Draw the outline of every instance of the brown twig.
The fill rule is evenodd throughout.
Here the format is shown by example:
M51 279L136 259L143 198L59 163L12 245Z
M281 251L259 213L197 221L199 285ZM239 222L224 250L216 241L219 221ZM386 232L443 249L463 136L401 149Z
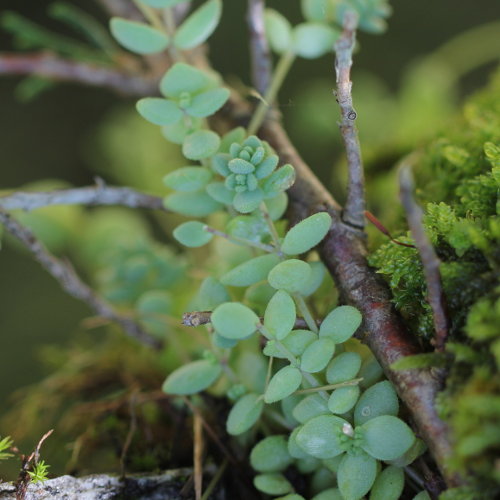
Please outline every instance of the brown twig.
M23 210L28 211L51 205L120 205L132 208L143 208L157 210L167 211L162 202L162 198L137 191L131 188L115 187L109 187L99 181L96 186L59 190L44 192L27 192L17 191L11 194L0 196L0 209L7 210Z
M201 417L198 413L195 413L193 417L193 433L194 437L193 456L193 468L195 496L196 500L200 500L202 495L203 481L203 450L204 446L203 439L203 425Z
M264 95L269 86L271 80L272 68L269 48L265 34L264 21L264 12L265 0L248 0L247 20L250 33L250 48L252 68L252 80L255 87L260 94Z
M353 11L347 11L344 17L342 34L335 45L336 55L335 65L337 89L337 101L340 107L341 115L340 127L346 151L348 166L348 175L347 198L343 213L344 221L360 228L364 227L365 194L364 181L364 174L359 141L355 122L357 115L353 107L352 96L352 83L350 79L350 72L352 64L352 55L355 44L358 15Z
M182 319L182 324L185 326L195 327L207 324L211 322L211 311L195 311L184 313ZM303 318L297 318L294 325L294 329L308 329L308 326L306 322ZM318 327L321 322L317 320ZM260 321L263 322L263 318L260 318Z
M410 248L416 248L415 245L410 244L402 242L392 237L391 233L389 231L381 222L376 216L369 211L365 210L365 216L379 231L390 239L394 243L398 245Z
M17 75L36 75L56 81L65 81L78 82L83 84L111 89L123 95L142 96L157 94L157 83L156 78L147 78L130 74L118 69L65 59L50 53L0 53L0 74Z
M50 254L44 246L29 229L23 226L4 210L0 209L0 221L11 235L21 242L41 265L56 279L68 294L84 302L98 314L120 325L129 336L145 344L156 348L160 347L160 342L142 329L142 327L132 319L119 313L79 278L71 265Z
M411 171L409 166L402 166L399 173L400 197L403 206L407 216L408 224L420 256L428 292L427 296L427 300L433 311L433 320L435 332L434 344L437 351L442 352L444 348L448 334L448 330L449 324L446 312L447 308L445 295L442 288L442 284L440 272L440 261L428 237L425 232L422 221L423 214L422 209L418 206L413 197L413 181Z

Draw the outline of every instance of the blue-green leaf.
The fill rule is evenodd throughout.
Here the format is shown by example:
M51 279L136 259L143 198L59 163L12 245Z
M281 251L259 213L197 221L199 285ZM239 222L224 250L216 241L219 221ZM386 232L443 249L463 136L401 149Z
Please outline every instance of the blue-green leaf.
M264 406L264 401L260 395L253 393L249 393L240 398L233 407L230 412L226 424L227 432L231 435L238 435L244 433L254 425L260 417Z
M285 436L281 435L274 435L265 438L255 445L250 454L250 464L252 465L253 469L259 472L279 472L284 470L292 463L293 459L289 453Z
M322 415L329 415L330 413L327 404L327 400L326 400L318 394L313 394L308 396L298 403L293 410L292 414L295 419L300 423L304 423L313 418Z
M220 209L221 205L203 191L199 192L179 192L168 195L164 200L164 206L169 209L177 213L188 216L197 217L204 217Z
M314 59L333 51L335 42L339 34L336 30L322 23L316 23L311 22L299 24L293 29L293 46L295 54L301 57L309 59Z
M271 299L266 309L264 317L264 325L269 332L278 340L282 340L292 331L296 318L296 312L294 300L292 298L288 293L282 290L278 290Z
M148 54L160 52L167 48L169 41L168 35L154 28L143 23L128 20L121 18L115 17L110 20L110 31L115 38L122 46L131 51L140 54Z
M257 475L254 479L254 486L260 491L269 495L283 495L293 490L291 483L280 473L267 473Z
M303 220L290 229L285 236L282 246L282 251L289 255L295 255L304 253L316 246L326 235L331 227L332 221L331 216L325 212L319 212Z
M208 168L196 166L188 166L186 167L182 167L166 175L163 179L165 185L177 191L186 192L191 192L198 191L207 185L207 184L211 179L213 174Z
M326 273L324 264L320 261L307 262L311 269L311 273L309 279L304 283L299 292L302 296L306 297L311 295L320 287L322 283Z
M222 12L222 0L208 0L187 18L178 29L174 37L174 44L179 49L186 50L191 49L205 42L214 31L218 25Z
M375 480L377 473L377 463L375 459L365 453L359 453L354 455L348 454L344 456L339 466L337 474L337 480L340 491L345 500L359 500L370 490Z
M288 20L280 13L273 9L265 9L264 19L266 36L270 46L273 51L279 54L286 52L292 48L292 29Z
M202 119L192 117L189 122L183 119L179 121L172 125L162 126L161 131L162 135L168 140L176 144L182 145L186 137L197 130L201 128L202 124Z
M311 343L305 350L301 358L301 364L300 366L301 370L311 373L315 373L323 370L330 361L335 351L335 344L331 339L325 338L321 338Z
M286 366L278 371L271 379L265 393L264 397L265 403L272 403L285 398L297 390L302 381L302 374L297 368L290 366Z
M258 208L263 199L263 194L260 189L256 189L253 191L247 191L236 194L233 200L234 207L238 212L243 213L248 213L252 212Z
M164 75L160 82L160 90L163 95L170 98L179 98L184 93L195 94L208 89L214 86L214 81L212 77L205 72L185 63L179 62L173 65Z
M195 394L207 388L215 382L222 372L220 364L207 360L199 360L185 365L171 373L165 381L162 388L167 394L184 395Z
M356 406L354 414L354 421L356 425L361 425L373 418L383 415L390 415L397 416L399 408L398 398L392 384L387 380L378 383L372 386L365 391L360 398Z
M199 310L213 310L219 305L230 300L230 297L227 291L223 285L213 277L207 277L201 284L195 300L196 308Z
M311 268L307 263L297 259L287 259L276 266L269 272L268 279L269 283L273 288L282 289L292 294L299 291L304 283L309 279L311 272Z
M242 339L249 336L256 331L259 320L258 316L249 308L240 303L234 302L229 302L220 305L214 310L211 316L211 322L215 329L223 336L230 339Z
M327 368L326 375L327 382L330 384L335 384L354 379L360 370L361 364L361 359L360 355L354 352L344 352L335 357L329 364Z
M171 7L176 5L188 1L186 0L140 0L141 3L148 5L155 8L162 8Z
M280 219L284 214L287 208L288 204L288 196L285 192L281 192L276 196L272 198L266 199L264 202L268 211L271 220L275 221Z
M388 466L377 477L372 487L370 494L370 500L398 500L403 492L405 481L403 467Z
M215 200L226 205L231 205L233 201L234 195L234 191L227 189L223 182L212 182L206 186L206 192Z
M280 260L276 254L266 254L249 260L241 264L229 271L223 276L220 279L223 284L231 286L245 287L266 279L269 272Z
M141 116L153 124L162 126L171 125L179 121L182 117L182 112L177 105L177 104L172 101L166 99L147 97L139 100L136 105L137 110Z
M328 407L332 413L343 414L349 411L353 408L356 403L358 399L360 394L360 390L358 386L347 386L345 387L341 387L334 390L331 395L328 402Z
M293 330L280 342L295 356L301 356L306 348L315 340L317 339L317 334L311 331L305 330ZM279 358L287 358L276 345L275 341L272 340L267 342L263 352L267 356L271 356Z
M342 343L349 339L355 332L360 325L362 320L360 312L355 308L351 306L340 306L331 311L323 321L320 327L320 337L327 337L334 341L337 344Z
M185 157L192 160L200 160L214 155L218 150L220 143L220 137L215 132L207 130L199 130L185 137L183 144L182 151Z
M192 99L191 104L184 109L189 115L202 118L207 117L213 114L221 108L225 104L229 97L230 93L228 89L222 88L211 89L197 95Z
M205 245L212 239L213 235L205 230L205 224L198 221L190 221L182 224L175 228L173 235L176 240L188 247L199 247Z
M292 186L295 180L295 170L292 165L286 164L281 167L271 174L268 178L264 183L263 188L266 198L271 198L286 190Z

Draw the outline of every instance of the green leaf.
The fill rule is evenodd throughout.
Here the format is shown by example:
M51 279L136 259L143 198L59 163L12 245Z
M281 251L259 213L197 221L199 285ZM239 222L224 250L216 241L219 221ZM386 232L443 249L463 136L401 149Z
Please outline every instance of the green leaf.
M292 29L288 20L280 13L273 9L265 9L264 18L266 37L272 50L279 54L286 52L292 48Z
M311 373L315 373L323 370L330 361L335 351L335 343L328 338L321 338L311 343L305 350L301 358L301 364L300 366L301 370Z
M250 429L257 421L260 417L264 406L264 401L260 395L253 393L249 393L240 398L232 408L228 416L226 424L227 432L231 435L238 435L243 433Z
M313 497L311 500L344 500L343 496L341 494L339 489L337 488L327 488L329 489L324 490Z
M297 368L290 366L286 366L278 371L271 379L265 393L264 398L265 402L269 404L285 398L297 390L302 381L302 374Z
M269 332L278 340L282 340L292 331L296 318L296 312L294 300L292 298L288 293L282 290L278 290L271 299L266 309L264 317L264 325Z
M155 8L161 8L172 7L176 5L188 1L186 0L140 0L140 2L146 5L148 5Z
M416 438L414 443L409 450L400 457L394 460L388 461L389 464L398 467L406 467L412 463L421 455L428 449L425 443L422 439Z
M204 279L199 289L195 300L196 308L199 310L214 310L219 305L230 300L230 297L227 291L223 285L213 277L209 277Z
M282 246L282 251L289 255L301 254L306 252L316 246L327 234L332 224L332 220L329 214L325 212L320 212L309 217L303 220L290 229L285 236Z
M228 132L222 137L220 151L224 153L228 153L231 145L234 143L238 143L238 144L243 142L246 136L246 129L240 126L233 129Z
M174 98L179 98L184 93L195 94L213 87L215 83L212 77L205 72L185 63L177 62L164 75L160 82L160 92L167 97Z
M331 395L328 402L328 407L332 413L343 414L349 411L353 408L356 403L358 399L360 394L360 390L358 386L347 386L345 387L341 387L334 390Z
M299 446L311 456L321 459L325 459L332 458L344 452L344 447L341 441L342 431L343 424L349 424L343 419L333 415L322 415L313 418L307 421L297 435L296 439Z
M370 494L370 500L398 500L402 494L404 488L405 480L403 468L400 467L390 466L384 469L377 477L372 487Z
M327 404L327 400L326 400L318 394L313 394L308 396L298 403L295 407L292 412L293 416L297 421L301 423L305 423L309 420L315 417L322 415L329 415L330 413Z
M355 308L351 306L341 306L336 308L328 314L321 324L319 333L320 337L327 337L334 341L337 344L342 343L349 339L354 334L361 323L362 319L360 312Z
M275 254L267 254L253 258L241 264L229 271L219 279L224 284L230 286L245 287L266 279L269 272L272 268L280 262L279 257Z
M282 474L276 473L258 474L254 479L254 486L260 491L269 495L283 495L294 490L291 484Z
M255 445L250 454L250 463L254 470L261 472L280 472L285 470L294 461L290 454L289 455L286 437L282 435L274 435L265 438Z
M256 215L252 215L250 216L237 216L232 218L228 223L226 227L226 232L232 236L246 239L255 242L260 242L264 236L268 234L268 228L263 218Z
M311 272L311 268L307 263L297 259L287 259L276 266L269 272L268 279L269 283L273 288L282 289L292 294L300 291L303 284L309 279Z
M427 491L424 490L420 492L415 496L414 496L413 500L431 500L431 498Z
M155 98L147 97L139 100L136 105L137 110L141 116L153 124L162 126L171 125L178 122L182 117L182 112L177 105L177 104L169 100L161 98Z
M209 90L195 96L192 100L190 106L186 107L185 110L190 116L199 117L201 118L210 116L220 109L224 105L228 99L230 94L229 90L224 88L218 88L216 89Z
M384 375L382 368L374 356L371 353L363 362L360 370L358 376L363 379L360 383L360 388L366 388L371 386L375 383L379 381Z
M215 346L226 349L230 349L237 345L238 341L238 340L229 339L225 337L224 337L217 332L213 332L213 341Z
M329 384L335 384L354 379L360 370L362 360L360 355L354 352L344 352L335 357L329 364L326 371L326 379Z
M360 398L356 406L354 414L354 419L355 425L361 425L373 418L383 415L390 415L397 416L399 408L398 398L392 384L387 380L378 383L372 386L365 391Z
M206 186L206 192L215 200L226 205L232 205L234 196L235 193L226 188L225 184L222 182L212 182Z
M162 126L161 131L162 135L168 140L176 144L182 145L186 137L197 130L201 128L202 124L202 119L195 118L191 118L190 123L183 119L172 125Z
M207 184L211 179L213 174L208 168L196 166L188 166L186 167L182 167L166 175L163 179L164 184L168 187L180 192L191 192L198 191L207 185Z
M196 192L182 193L184 192L173 193L167 196L164 200L164 206L172 211L186 216L199 217L204 217L220 209L221 205L214 200L207 193L203 192Z
M355 429L362 429L362 438L361 446L365 451L378 460L394 460L403 455L414 443L415 437L411 429L401 420L396 417L388 415L384 415L372 419Z
M292 493L281 497L279 497L274 500L305 500L303 496L298 494Z
M302 427L298 425L292 432L289 436L287 445L289 454L294 458L298 459L310 457L296 442L296 434L300 431Z
M185 157L192 160L200 160L214 155L218 150L220 143L220 138L215 132L207 130L198 130L186 137L183 142L182 151Z
M207 360L199 360L185 365L171 373L164 382L162 388L165 393L179 395L188 395L197 393L207 388L211 385L218 379L222 372L220 364Z
M365 453L360 453L354 455L346 454L343 458L339 466L337 474L337 480L340 491L345 500L359 500L370 490L375 480L377 473L377 461Z
M169 43L169 40L166 34L152 27L142 23L128 20L123 18L113 17L110 21L110 30L115 39L125 48L133 52L140 54L150 54L160 52L166 49Z
M162 339L164 339L168 328L164 316L171 313L172 305L172 297L169 292L161 290L150 290L143 293L135 304L135 308L139 314L140 323L152 334Z
M276 196L272 198L264 200L264 202L268 211L271 220L276 221L280 219L284 214L287 208L288 204L288 197L285 192L281 192Z
M242 339L247 337L256 331L259 320L258 316L250 309L242 304L237 302L229 302L220 305L214 310L211 316L211 321L214 328L223 336L230 339Z
M446 367L449 363L449 357L444 353L423 353L414 355L402 357L391 364L390 368L394 370L399 371L414 369L419 369L433 367L440 367L438 368Z
M338 37L339 33L332 28L321 23L303 23L296 26L293 31L293 46L295 54L301 57L309 59L314 59L333 51L335 42Z
M256 189L253 191L247 191L236 194L233 200L233 205L235 209L241 213L248 213L252 212L258 208L263 199L263 194L260 189Z
M177 30L174 39L174 43L177 48L183 50L191 49L205 42L214 31L218 25L222 12L222 0L208 0L188 17Z
M334 20L335 7L335 3L330 0L301 0L301 8L303 16L307 21L329 23Z
M317 339L317 335L313 332L306 330L294 330L288 334L281 342L294 356L301 356L308 345ZM263 352L267 356L271 356L286 359L286 355L282 353L276 345L275 341L272 340L267 342Z
M285 191L292 186L295 180L295 170L292 165L286 164L281 167L271 174L265 182L263 188L266 198L271 198L277 196L281 192Z
M303 297L311 296L321 285L325 276L325 268L324 264L320 261L307 262L311 269L311 273L308 281L304 283L299 292Z
M206 225L198 221L190 221L177 226L173 232L174 238L182 244L188 247L199 247L205 245L212 239L213 235L204 229Z

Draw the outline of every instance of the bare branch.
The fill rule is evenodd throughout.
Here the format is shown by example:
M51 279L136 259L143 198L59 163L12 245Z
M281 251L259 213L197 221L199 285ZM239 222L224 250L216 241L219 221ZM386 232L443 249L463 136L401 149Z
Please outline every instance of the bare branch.
M350 72L352 64L352 55L355 44L355 37L358 18L356 12L348 11L345 15L343 25L344 29L342 34L335 45L336 55L335 65L337 88L337 101L340 107L341 119L340 128L346 150L348 166L348 183L347 198L343 213L344 221L360 228L364 227L365 194L364 183L364 174L359 141L355 122L357 115L353 107L352 96L352 83L350 79Z
M86 205L120 205L132 208L143 208L157 210L168 211L163 205L161 197L150 195L136 191L130 188L114 187L109 187L99 182L98 186L71 189L57 190L45 192L26 192L18 191L8 195L0 196L0 209L7 210L13 210L18 209L28 211L42 207L52 205L73 205L77 204Z
M269 87L271 79L272 68L269 47L265 36L264 19L264 14L265 0L248 0L247 20L250 32L250 48L252 67L252 80L255 87L260 94L264 95Z
M448 334L448 330L449 324L446 312L447 308L446 303L446 299L443 292L440 271L440 261L428 237L425 232L422 222L423 211L417 204L413 198L413 181L411 171L409 166L402 166L399 174L400 192L400 199L405 210L409 226L421 259L428 292L427 300L432 308L435 333L435 338L434 343L436 350L442 352L444 348Z
M157 79L150 79L129 74L123 71L93 64L67 60L50 53L26 53L20 54L0 53L0 74L21 75L36 75L57 81L65 81L78 82L83 84L111 89L123 95L144 96L157 94Z
M21 242L33 255L36 260L57 280L68 294L84 302L99 315L120 325L129 336L145 344L156 348L160 347L160 342L142 329L142 327L132 319L119 313L80 279L72 267L67 263L50 254L44 246L29 229L21 225L8 213L0 209L0 221L11 235Z

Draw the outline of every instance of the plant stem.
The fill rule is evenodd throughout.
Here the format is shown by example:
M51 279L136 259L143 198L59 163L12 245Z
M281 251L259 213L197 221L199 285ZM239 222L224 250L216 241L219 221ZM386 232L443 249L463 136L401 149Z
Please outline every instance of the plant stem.
M281 244L280 239L273 221L272 220L268 211L267 207L263 201L259 208L263 216L270 231L271 236L275 247L276 247L278 254L283 259L283 255L281 251Z
M298 308L307 324L310 330L315 333L319 332L317 324L310 312L308 307L303 297L298 293L294 293L293 297L298 307Z
M351 380L335 384L331 384L317 387L313 387L299 390L294 393L299 394L304 394L316 392L321 391L333 390L341 387L352 386L358 385L364 378L357 378Z
M160 18L156 11L148 5L144 4L138 0L133 0L134 3L149 23L155 28L165 33L166 31Z
M213 234L224 238L236 244L240 244L257 248L265 251L271 253L275 253L276 251L275 247L266 244L255 242L238 237L230 235L209 226L205 226L204 230Z
M252 135L256 133L262 124L268 111L269 107L273 105L279 90L291 66L295 59L295 54L292 52L287 52L282 55L275 68L270 85L264 97L260 102L253 115L247 130L249 135Z

